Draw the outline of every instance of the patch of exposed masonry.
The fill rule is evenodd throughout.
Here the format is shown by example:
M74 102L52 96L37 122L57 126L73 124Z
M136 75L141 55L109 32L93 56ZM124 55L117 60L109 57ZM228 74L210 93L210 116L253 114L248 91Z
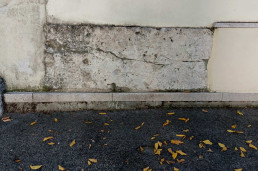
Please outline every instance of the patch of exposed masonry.
M3 96L4 91L5 93L6 88L4 80L0 77L0 115L1 117L4 112L4 107Z
M92 92L96 91L100 92L117 91L131 91L135 92L142 91L167 91L190 90L205 90L207 86L207 62L210 56L212 44L212 31L208 29L172 28L156 28L134 27L93 26L88 25L84 26L62 25L55 25L51 24L45 26L46 45L45 56L45 86L53 90L66 91L85 91Z

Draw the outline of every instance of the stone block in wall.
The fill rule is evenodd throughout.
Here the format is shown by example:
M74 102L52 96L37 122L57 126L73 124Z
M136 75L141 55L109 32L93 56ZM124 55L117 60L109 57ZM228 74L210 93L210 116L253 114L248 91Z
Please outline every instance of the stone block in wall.
M121 27L103 26L88 26L58 25L50 24L45 27L46 42L45 65L46 74L45 77L45 86L51 90L66 91L86 91L90 92L117 91L132 92L143 91L170 91L193 90L206 90L207 86L207 70L206 66L209 58L212 46L212 31L208 29L170 28Z

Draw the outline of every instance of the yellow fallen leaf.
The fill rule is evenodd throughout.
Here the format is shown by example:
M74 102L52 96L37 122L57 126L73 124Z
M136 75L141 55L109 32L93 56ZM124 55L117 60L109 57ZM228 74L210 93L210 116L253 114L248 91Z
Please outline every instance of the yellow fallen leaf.
M163 157L160 161L160 165L162 165L165 160Z
M240 169L234 169L234 171L242 171L242 168L238 168Z
M171 123L172 122L168 120L167 119L165 123L163 123L163 126L165 126Z
M176 113L174 112L169 112L171 113L167 113L167 115L174 115Z
M235 147L235 151L238 151L238 149L239 148Z
M142 170L144 171L151 171L153 170L149 168L151 167L147 167Z
M104 125L108 126L109 124L108 123L104 123Z
M48 132L54 132L54 130L48 130Z
M179 150L175 152L178 153L178 154L186 156L187 154L182 151L183 150Z
M97 159L88 159L89 161L93 163L97 163Z
M75 144L75 140L74 140L70 143L70 147L74 146Z
M54 118L54 122L58 122L58 119L56 118Z
M241 150L241 152L240 156L244 158L245 156L243 152Z
M238 110L237 113L238 114L243 116L244 114Z
M246 126L249 127L251 127L251 125Z
M140 146L140 151L144 151L143 147Z
M186 135L180 134L176 134L177 137L186 137Z
M100 130L100 132L104 133L104 130Z
M151 140L155 139L157 137L152 137Z
M163 149L154 149L154 154L160 155L162 150Z
M153 135L156 137L160 135L158 134Z
M158 142L159 147L162 147L162 142L158 141L157 144Z
M168 148L168 153L169 151L172 155L174 153L171 148Z
M249 147L254 149L257 150L257 147L250 143L249 146Z
M189 118L178 118L178 120L181 120L187 122L189 121Z
M199 159L203 159L203 155L199 155Z
M31 164L30 167L32 170L37 170L41 168L43 166L41 165L37 165L33 166Z
M65 168L59 165L58 164L58 169L61 171L65 171Z
M166 159L167 164L169 165L176 162L172 161L167 161Z
M106 113L99 113L99 115L106 115Z
M174 152L172 154L172 158L175 159L176 159L176 158L178 154Z
M207 151L209 152L213 152L212 149L209 148Z
M251 144L252 142L252 140L247 140L246 143Z
M88 121L84 121L84 123L88 124L92 124L92 122Z
M141 128L144 124L144 122L139 126L134 129L137 130Z
M185 162L185 159L177 159L177 162L180 163Z
M166 141L164 141L162 142L166 145L168 145Z
M179 140L171 140L171 143L174 144L179 145L185 143Z
M247 152L245 148L243 147L239 147L242 152Z
M158 149L159 145L158 143L154 143L156 144L154 145L155 149Z
M107 146L109 144L104 144L104 146Z
M213 143L209 140L206 140L202 141L202 142L208 145L212 145Z
M192 136L188 139L192 140L194 137L195 136Z
M237 127L237 125L233 125L230 127L235 128Z
M183 132L189 132L189 129L185 129L187 130L183 130Z
M91 149L92 145L90 143L89 145L89 149Z
M205 148L205 147L203 143L199 143L199 148Z
M21 160L17 159L14 161L17 163L21 162Z
M103 140L106 140L107 138L108 137L103 137Z
M241 131L239 131L227 130L227 132L232 133L244 133Z
M202 113L203 112L207 113L208 111L204 109L202 109Z
M174 171L179 171L179 169L175 167L174 166Z
M50 142L50 143L47 144L50 145L51 145L51 146L55 144L54 142Z
M43 143L44 142L50 139L53 139L53 137L46 137L43 139Z
M92 165L93 164L89 161L88 160L88 165Z
M220 151L226 151L227 149L227 148L224 144L220 143L217 144L223 149Z
M32 122L30 125L32 126L36 124L38 122L36 121Z

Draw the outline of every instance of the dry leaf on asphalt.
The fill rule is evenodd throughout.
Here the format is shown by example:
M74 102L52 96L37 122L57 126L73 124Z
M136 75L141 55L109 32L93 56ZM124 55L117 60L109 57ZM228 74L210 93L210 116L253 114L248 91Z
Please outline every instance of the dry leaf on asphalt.
M50 142L50 143L47 144L50 145L51 145L51 146L55 144L54 142Z
M177 159L177 162L180 163L185 162L185 159Z
M75 144L75 140L74 140L70 143L70 147L74 146Z
M172 153L172 158L175 159L176 159L176 158L178 154L175 152Z
M227 132L232 133L240 133L238 134L243 133L245 132L239 131L227 130Z
M168 165L175 163L174 161L167 161L166 159L166 161Z
M90 143L88 148L91 149L92 145Z
M37 170L41 168L43 166L41 165L37 165L33 166L31 164L30 167L32 170Z
M165 158L162 158L160 161L160 165L162 165L165 160Z
M58 166L58 170L63 171L65 171L65 168L59 165Z
M137 130L141 128L144 124L144 122L139 126L134 129Z
M252 144L252 140L247 140L246 143L250 144L251 142Z
M203 159L203 155L199 155L199 159Z
M162 149L154 149L154 154L159 155L161 154Z
M251 125L246 126L249 127L251 127Z
M89 161L93 163L97 163L97 159L88 159Z
M151 140L155 139L157 137L151 137Z
M249 146L249 147L254 149L257 150L257 147L250 143Z
M108 126L109 124L108 123L104 123L104 125Z
M11 120L12 119L8 116L9 117L3 117L2 120L4 122L10 122Z
M240 169L234 169L234 171L242 171L242 168L238 168Z
M220 143L217 144L223 149L220 151L226 151L227 149L227 148L224 144Z
M142 170L144 171L151 171L153 170L149 168L151 167L147 167Z
M54 118L54 122L58 122L58 119L56 118Z
M243 147L239 147L242 152L247 152L245 148Z
M185 143L179 140L171 140L171 143L174 144L179 145Z
M194 137L195 136L192 136L188 139L192 140Z
M106 113L99 113L99 115L106 115Z
M174 166L174 171L179 171L179 169L175 167Z
M235 151L238 151L238 149L239 148L235 147Z
M143 147L140 146L140 151L144 151Z
M167 113L167 115L174 115L176 113L174 112L169 112L171 113Z
M92 124L92 122L88 121L84 121L84 123L88 124Z
M207 151L209 152L213 152L212 149L209 148Z
M185 156L188 155L181 150L179 150L175 152L181 155Z
M202 112L207 113L208 111L204 109L202 109Z
M48 130L48 132L54 132L54 130Z
M237 113L238 114L243 116L244 114L238 110Z
M183 132L189 132L189 129L185 129L187 130L183 130Z
M199 148L205 148L205 147L203 143L199 143Z
M245 156L243 152L241 150L241 152L240 156L244 158Z
M168 120L167 119L165 123L163 123L163 126L165 126L171 123L172 122Z
M230 127L235 128L237 127L237 125L233 125Z
M208 145L212 145L213 143L209 140L206 140L202 141L202 142Z
M186 121L185 122L185 123L189 121L189 118L178 118L178 120Z
M32 126L35 125L37 122L38 121L35 121L29 124Z
M53 139L53 137L46 137L43 139L43 143L44 142L50 139Z
M172 155L174 153L171 148L168 148L168 153L169 151Z

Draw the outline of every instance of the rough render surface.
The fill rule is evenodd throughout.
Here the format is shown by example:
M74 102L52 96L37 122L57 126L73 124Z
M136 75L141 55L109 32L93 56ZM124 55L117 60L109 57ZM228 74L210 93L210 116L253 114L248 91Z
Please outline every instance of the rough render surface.
M44 52L44 41L43 26L45 22L45 0L0 0L0 76L4 78L6 82L8 90L14 90L18 89L31 90L38 89L43 86L44 72L43 56Z
M130 27L94 26L49 25L45 26L46 40L45 66L46 70L45 81L45 86L52 90L73 91L86 91L90 92L103 91L123 91L127 92L148 91L164 91L187 90L205 90L207 86L207 70L206 66L210 55L212 44L212 31L205 29L154 28Z

